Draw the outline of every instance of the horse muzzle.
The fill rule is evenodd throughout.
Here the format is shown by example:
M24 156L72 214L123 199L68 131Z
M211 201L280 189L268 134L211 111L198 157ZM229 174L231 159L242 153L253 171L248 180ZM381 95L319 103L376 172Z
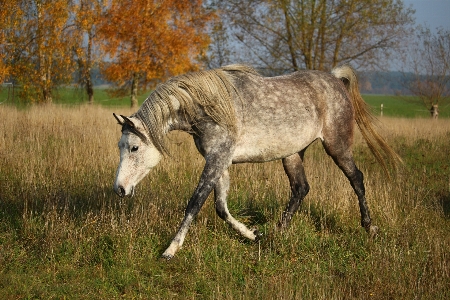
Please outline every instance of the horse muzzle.
M130 195L132 197L134 196L134 192L135 190L133 185L128 192L127 192L125 188L119 185L120 186L114 186L114 191L118 196L122 198Z

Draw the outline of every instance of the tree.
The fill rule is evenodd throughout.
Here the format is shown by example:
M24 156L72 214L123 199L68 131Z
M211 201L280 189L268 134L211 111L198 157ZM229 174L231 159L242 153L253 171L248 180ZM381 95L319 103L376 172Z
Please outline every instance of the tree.
M6 11L8 21L2 31L6 38L7 49L6 54L6 64L9 68L11 77L23 87L22 96L31 102L52 102L53 88L62 83L69 83L74 69L74 64L70 52L73 42L72 35L68 23L71 2L66 0L40 0L24 1L14 1L13 9Z
M113 0L104 17L99 32L105 42L101 45L103 50L111 59L103 65L103 72L108 80L112 81L122 90L130 90L131 96L131 106L135 108L138 104L137 100L138 88L144 89L155 84L160 80L175 75L198 69L199 65L195 62L199 56L203 55L209 43L209 39L206 33L206 25L214 16L203 8L201 0L170 0L162 1L140 0L129 0L117 1Z
M205 4L210 10L214 12L217 17L212 20L209 27L209 32L210 42L207 53L204 58L204 61L207 68L212 69L231 64L231 58L233 55L235 59L236 54L231 52L231 48L229 44L229 33L226 26L224 25L225 17L220 15L223 13L220 9L220 0L207 0Z
M351 62L358 67L385 67L391 52L397 48L413 22L412 18L413 10L409 8L405 8L401 0L378 0L374 1L364 0L303 0L299 1L283 0L223 0L221 5L226 14L230 28L239 43L245 46L249 59L263 69L267 69L272 73L279 73L302 69L311 69L326 70L340 64Z
M0 35L0 84L4 82L9 76L10 70L10 66L6 64L6 60L8 48L10 47L7 35L9 34L7 28L15 28L15 19L11 16L15 6L13 1L0 1L0 5L2 8L0 11L0 30L1 28Z
M409 45L409 50L405 59L405 66L402 73L410 80L406 81L407 87L412 94L418 97L429 110L432 118L437 118L439 113L439 107L442 103L450 101L450 29L439 28L436 33L432 33L430 29L425 27L419 26L413 39Z
M208 50L208 55L204 58L206 65L209 69L218 68L222 66L230 64L231 60L231 53L228 41L228 34L222 20L217 20L213 25L209 35L211 40Z
M94 86L91 72L94 65L98 59L95 58L95 41L97 32L97 28L101 19L102 12L106 9L105 0L79 0L74 7L73 13L77 32L78 45L73 49L75 53L75 60L78 66L78 80L80 85L85 88L88 98L88 103L92 104L94 100Z

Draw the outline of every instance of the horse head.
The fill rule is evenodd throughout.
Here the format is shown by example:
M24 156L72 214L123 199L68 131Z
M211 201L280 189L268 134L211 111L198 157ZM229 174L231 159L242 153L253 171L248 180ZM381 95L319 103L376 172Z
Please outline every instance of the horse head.
M117 121L122 127L122 135L119 141L118 145L120 152L120 162L116 174L116 178L114 184L114 191L121 197L129 195L134 195L135 186L148 174L151 169L159 163L162 155L153 144L143 124L138 118L132 117L126 117L122 115L118 116L113 114Z

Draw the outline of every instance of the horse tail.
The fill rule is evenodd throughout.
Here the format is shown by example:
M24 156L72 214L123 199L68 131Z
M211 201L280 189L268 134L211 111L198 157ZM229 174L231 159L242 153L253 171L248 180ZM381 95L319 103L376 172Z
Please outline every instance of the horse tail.
M385 140L374 128L374 124L375 118L371 112L369 106L362 98L359 90L357 77L353 68L348 65L346 65L334 68L331 72L332 74L343 82L349 93L355 116L355 120L360 131L370 150L376 159L381 165L389 178L389 174L387 160L389 161L390 165L397 169L398 165L402 164L403 162L400 156L389 146Z

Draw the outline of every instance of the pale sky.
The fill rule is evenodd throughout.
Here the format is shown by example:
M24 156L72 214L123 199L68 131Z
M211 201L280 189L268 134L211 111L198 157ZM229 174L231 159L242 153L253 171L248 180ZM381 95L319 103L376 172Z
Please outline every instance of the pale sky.
M416 11L415 16L417 26L418 25L427 25L430 29L434 31L438 27L442 27L450 29L450 0L403 0L405 7L413 6Z

